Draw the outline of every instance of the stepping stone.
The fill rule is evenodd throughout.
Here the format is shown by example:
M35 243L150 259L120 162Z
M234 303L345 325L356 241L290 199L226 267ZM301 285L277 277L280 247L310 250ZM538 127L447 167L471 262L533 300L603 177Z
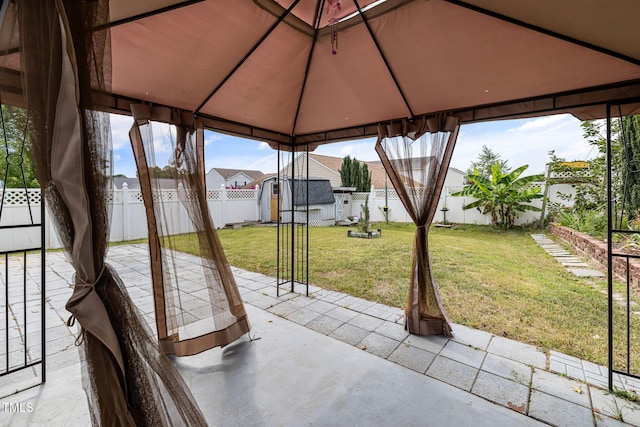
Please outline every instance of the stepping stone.
M569 268L568 269L569 271L578 277L605 277L605 274L597 270L591 269Z
M586 263L582 262L562 262L561 264L565 267L582 268L586 268L590 266Z

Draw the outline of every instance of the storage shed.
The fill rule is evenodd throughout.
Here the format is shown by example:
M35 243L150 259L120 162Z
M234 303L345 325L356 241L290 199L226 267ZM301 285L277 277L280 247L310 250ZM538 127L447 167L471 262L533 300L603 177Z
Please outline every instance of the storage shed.
M335 199L329 179L323 178L301 178L281 177L279 182L277 175L263 180L258 198L258 202L260 206L260 221L265 222L277 222L279 217L282 222L291 222L292 210L295 223L307 223L307 211L309 220L308 225L313 226L329 226L335 224ZM280 214L278 217L278 200L280 200Z

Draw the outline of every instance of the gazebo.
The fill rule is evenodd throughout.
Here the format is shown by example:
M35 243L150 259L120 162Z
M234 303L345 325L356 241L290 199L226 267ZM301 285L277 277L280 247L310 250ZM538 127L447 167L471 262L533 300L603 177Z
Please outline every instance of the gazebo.
M43 193L76 272L74 291L67 306L81 326L93 419L121 425L178 420L192 425L203 421L183 382L163 354L189 355L231 342L251 329L244 308L205 204L203 131L209 129L264 141L284 153L307 152L321 144L377 135L376 151L417 228L405 327L411 334L453 334L439 297L428 255L428 233L461 123L571 112L582 120L640 113L640 28L636 21L640 6L635 0L506 2L498 0L151 0L135 2L123 0L4 0L0 10L0 103L27 107L34 158ZM116 271L104 262L108 231L110 144L107 112L132 115L131 137L147 212L159 344L146 331ZM201 284L212 304L206 321L190 322L180 302L180 274L171 265L171 237L164 233L168 213L164 210L152 167L167 165L174 169L202 256L206 261ZM153 122L173 124L171 154L165 159L155 151Z

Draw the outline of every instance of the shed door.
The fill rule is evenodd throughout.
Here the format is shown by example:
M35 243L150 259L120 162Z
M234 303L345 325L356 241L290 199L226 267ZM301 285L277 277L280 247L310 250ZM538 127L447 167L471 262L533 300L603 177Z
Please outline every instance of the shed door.
M277 222L279 218L279 206L281 206L281 201L279 204L280 198L279 183L276 182L271 185L270 215L270 221Z

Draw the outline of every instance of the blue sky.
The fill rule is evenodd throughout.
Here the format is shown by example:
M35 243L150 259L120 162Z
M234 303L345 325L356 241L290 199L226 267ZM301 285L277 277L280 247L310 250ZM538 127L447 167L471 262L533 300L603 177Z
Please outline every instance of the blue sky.
M585 160L595 155L590 146L583 138L579 120L567 114L537 118L501 121L463 125L453 155L451 166L465 171L472 161L476 160L484 144L502 157L513 168L526 164L530 166L525 174L542 173L549 159L548 152L554 149L557 156L572 160ZM260 170L265 173L277 172L277 154L267 144L255 141L207 131L205 135L206 170L213 167ZM134 177L136 169L132 156L128 135L131 124L131 117L111 115L114 153L114 173ZM365 139L324 145L317 148L314 153L338 157L349 155L360 160L379 160L374 150L375 138ZM156 152L160 157L165 151L161 136L163 132L157 132Z

